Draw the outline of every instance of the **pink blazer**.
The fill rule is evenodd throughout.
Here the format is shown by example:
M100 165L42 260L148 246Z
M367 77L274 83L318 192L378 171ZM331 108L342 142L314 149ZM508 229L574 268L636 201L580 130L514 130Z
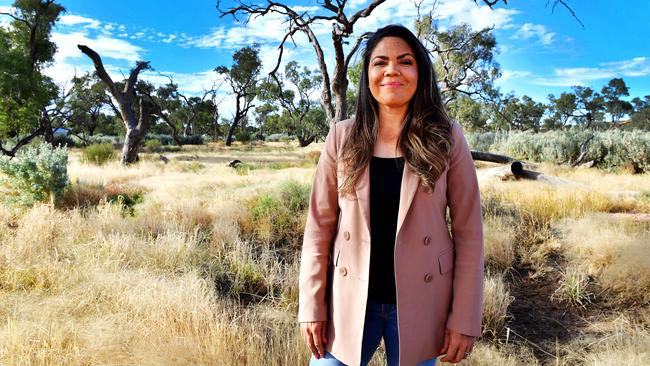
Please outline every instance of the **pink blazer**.
M394 259L397 294L400 364L409 366L437 356L442 345L445 327L467 335L480 336L483 286L483 238L481 206L477 178L469 147L458 123L454 122L451 127L453 137L451 159L446 169L436 182L433 194L425 192L417 177L405 166L402 179ZM356 198L342 197L337 191L344 178L337 158L354 122L350 119L336 124L329 132L317 166L312 188L302 251L299 284L299 322L328 321L328 351L347 365L359 365L368 289L370 252L369 175L367 168L355 187ZM451 216L451 234L445 219L447 205Z

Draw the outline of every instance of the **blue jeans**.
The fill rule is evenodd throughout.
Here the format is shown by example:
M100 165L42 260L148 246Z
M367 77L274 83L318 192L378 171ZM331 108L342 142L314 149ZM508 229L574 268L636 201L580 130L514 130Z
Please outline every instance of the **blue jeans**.
M398 366L399 362L399 344L397 318L397 306L394 304L381 304L368 301L366 311L362 344L361 365L364 366L368 364L380 343L383 337L386 352L387 366ZM325 356L317 360L312 354L309 366L346 366L327 351ZM416 366L435 366L436 362L436 358L429 359L422 362Z

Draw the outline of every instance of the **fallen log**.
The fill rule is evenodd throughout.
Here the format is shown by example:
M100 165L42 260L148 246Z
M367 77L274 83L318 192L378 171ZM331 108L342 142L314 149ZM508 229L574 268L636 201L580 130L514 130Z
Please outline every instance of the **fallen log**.
M471 151L471 153L473 160L476 160L492 162L505 164L513 162L518 160L508 156L490 153L475 151Z
M482 179L494 177L503 180L510 180L512 179L517 180L521 179L534 180L553 185L570 185L585 186L584 184L562 178L549 175L525 169L524 168L524 163L517 161L507 165L497 167L477 170L477 178Z

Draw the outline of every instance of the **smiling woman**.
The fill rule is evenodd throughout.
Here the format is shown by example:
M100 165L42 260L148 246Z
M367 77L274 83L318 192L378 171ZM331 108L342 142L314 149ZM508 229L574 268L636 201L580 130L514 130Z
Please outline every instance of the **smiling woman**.
M483 271L483 239L481 209L477 179L468 145L458 124L447 117L436 82L432 64L426 49L407 28L390 24L370 36L365 47L355 117L338 123L331 128L319 161L312 188L301 258L299 313L301 333L312 353L311 366L367 365L383 338L388 365L435 365L437 355L445 354L441 361L456 363L469 356L476 336L481 335L481 318ZM445 214L448 206L451 214L451 234L448 229Z
M403 114L407 107L409 102L415 93L418 82L418 77L417 64L414 53L409 45L403 39L396 37L384 37L377 45L373 51L368 71L370 91L377 101L380 108L384 109L383 113L390 113L394 112Z

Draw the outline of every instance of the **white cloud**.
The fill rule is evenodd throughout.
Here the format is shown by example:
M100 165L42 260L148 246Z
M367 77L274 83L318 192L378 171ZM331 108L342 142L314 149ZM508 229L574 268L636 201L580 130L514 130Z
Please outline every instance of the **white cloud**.
M514 34L512 38L516 39L520 39L527 40L534 37L538 38L539 42L545 45L550 45L554 40L556 33L549 31L546 27L542 25L529 23L525 23L519 30L518 32Z
M78 58L83 56L76 46L82 44L86 45L96 51L104 58L110 58L132 62L142 59L143 49L124 40L112 38L101 35L96 38L90 38L82 32L68 33L66 34L56 32L52 34L52 39L57 45L57 52L55 55L55 61L64 61L70 58Z
M596 67L557 68L554 71L554 76L538 78L533 83L547 86L559 86L566 87L576 85L587 85L590 81L620 77L640 77L650 75L650 60L646 57L638 57L627 60L601 63Z
M517 79L524 78L528 77L532 75L532 73L528 71L504 70L502 70L502 74L500 78L499 77L499 82L504 82L511 79Z
M163 42L166 43L170 43L174 41L177 37L176 35L172 34L168 36L169 37L163 39Z
M58 25L63 25L70 26L82 24L86 24L86 27L95 29L100 28L101 22L95 19L85 17L77 15L62 15L59 20Z

